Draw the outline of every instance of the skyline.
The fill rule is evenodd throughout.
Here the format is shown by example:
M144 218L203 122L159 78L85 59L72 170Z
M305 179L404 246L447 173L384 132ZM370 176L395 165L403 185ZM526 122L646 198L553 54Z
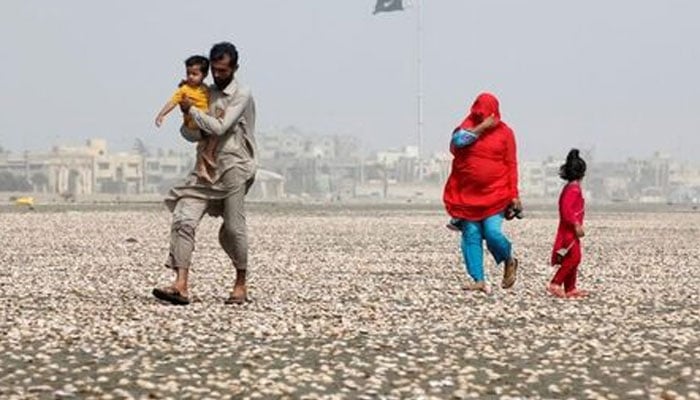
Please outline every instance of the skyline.
M0 156L4 150L9 155L8 159L17 160L22 158L26 155L45 155L53 152L72 151L76 150L81 151L92 146L95 141L99 142L105 140L106 154L111 155L142 155L151 156L174 155L186 155L194 159L196 143L185 142L183 147L161 147L147 143L139 138L134 138L130 145L123 147L112 146L110 142L104 138L92 137L85 140L59 143L53 143L48 147L19 151L0 147ZM656 159L665 159L672 163L676 163L694 167L700 167L700 159L692 159L688 160L675 157L671 154L660 150L655 150L648 154L642 154L616 159L601 159L595 155L595 148L587 148L581 147L580 150L585 160L590 164L603 163L621 164L632 161L640 161ZM417 146L410 144L397 147L377 148L368 151L358 142L358 158L365 161L378 157L384 157L388 154L404 154L404 157L412 158L417 157ZM527 158L519 157L518 164L529 163L538 163L561 162L565 159L566 154L548 154L538 158ZM278 150L267 148L262 137L267 137L266 133L260 133L261 138L257 142L260 167L264 169L266 161L271 161L262 154ZM297 131L294 135L299 135L305 142L307 138L309 144L323 147L323 137L336 137L332 135L325 135L305 134ZM446 155L451 157L449 149L439 149L423 155L424 160L442 159ZM281 130L272 136L286 135ZM312 154L315 150L312 147L308 152Z
M73 0L57 4L32 0L1 5L0 40L9 60L1 77L3 116L0 120L0 146L13 151L38 150L58 143L79 144L92 137L105 137L115 149L129 149L137 137L153 148L187 149L187 145L176 132L180 117L175 110L158 131L152 121L183 73L182 60L192 53L206 53L213 42L230 39L241 51L240 80L252 87L259 110L258 132L265 133L277 126L295 126L307 133L357 136L366 148L375 150L416 144L416 9L372 15L375 1L328 5L318 0L293 5L277 0L229 3L214 2L196 14L182 1L140 4L137 12L127 4L94 4L81 0ZM631 157L647 157L659 150L681 160L697 161L694 151L700 144L697 133L700 117L692 112L700 106L700 91L695 71L700 69L700 45L693 38L700 36L700 28L693 19L700 7L690 0L594 2L583 4L560 4L553 0L522 3L512 0L489 4L469 4L455 0L423 4L424 16L425 152L446 151L450 131L462 118L473 98L484 89L498 94L504 119L516 131L520 159L538 159L564 153L571 147L594 147L597 160L619 160ZM212 15L230 15L231 24L212 24ZM177 26L212 26L208 29L173 29Z

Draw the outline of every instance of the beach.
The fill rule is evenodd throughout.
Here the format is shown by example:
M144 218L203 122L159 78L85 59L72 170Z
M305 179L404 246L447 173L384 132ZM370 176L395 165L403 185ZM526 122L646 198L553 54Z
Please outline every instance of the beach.
M192 305L182 307L165 305L152 298L151 288L169 283L172 273L162 266L168 251L170 215L163 206L73 208L40 210L4 209L0 216L4 228L0 233L0 397L9 399L58 398L250 398L365 399L526 398L689 398L700 399L700 211L591 210L587 215L579 286L593 293L583 300L556 300L544 292L552 270L548 263L558 219L555 211L541 208L504 225L520 261L517 284L510 291L499 288L503 269L486 256L486 267L495 291L490 295L460 290L467 281L459 248L459 235L444 228L448 218L439 206L348 206L252 205L248 208L250 303L242 306L224 306L235 272L216 239L220 221L206 216L200 225L191 273Z

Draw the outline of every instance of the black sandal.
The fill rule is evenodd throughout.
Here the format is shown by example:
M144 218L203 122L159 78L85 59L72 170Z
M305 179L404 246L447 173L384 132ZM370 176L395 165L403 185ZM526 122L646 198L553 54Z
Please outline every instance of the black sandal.
M186 305L190 304L190 299L182 295L177 289L173 288L168 288L164 289L158 288L154 288L151 293L158 299L163 301L168 302L174 305Z

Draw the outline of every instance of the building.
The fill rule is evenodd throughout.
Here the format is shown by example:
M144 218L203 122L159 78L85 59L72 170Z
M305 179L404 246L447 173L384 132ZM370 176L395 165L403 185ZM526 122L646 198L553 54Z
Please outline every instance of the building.
M278 200L285 197L284 178L282 175L269 171L261 169L258 169L256 175L254 184L250 189L247 197L254 200Z
M345 197L354 193L354 182L361 178L361 159L359 155L359 141L354 137L335 135L305 135L293 127L287 128L257 135L258 153L260 157L259 162L262 168L282 178L284 183L284 190L296 195L309 195L319 197ZM262 174L270 179L272 175L264 174Z
M104 151L105 141L92 140L87 142L86 146L80 147L55 146L52 150L46 153L36 153L26 152L19 156L8 155L4 160L0 160L0 171L7 171L17 178L27 182L29 190L36 192L61 194L67 196L89 194L94 191L94 157Z
M144 190L148 193L164 193L178 181L183 179L194 167L194 157L190 155L186 154L170 152L166 154L164 153L157 156L146 156L144 160Z
M124 152L113 154L108 153L106 141L101 139L89 139L84 146L55 146L47 153L38 153L26 152L17 156L6 153L0 154L0 174L6 177L12 177L12 187L0 188L0 190L13 190L60 194L67 198L95 193L132 194L163 192L177 180L185 177L194 164L194 155L172 153L149 156Z

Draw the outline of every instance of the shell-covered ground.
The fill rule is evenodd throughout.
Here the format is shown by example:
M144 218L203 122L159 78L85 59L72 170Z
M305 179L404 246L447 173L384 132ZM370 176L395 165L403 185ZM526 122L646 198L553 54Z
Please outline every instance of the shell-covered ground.
M191 275L192 304L185 307L164 305L151 297L151 288L169 283L172 273L161 266L168 251L170 214L161 207L106 210L0 212L0 398L261 398L397 399L402 398L677 398L700 399L700 212L588 212L579 285L593 294L585 300L562 300L546 296L544 288L553 270L547 264L557 223L555 213L535 212L505 225L521 264L515 288L507 291L498 288L503 270L487 257L487 269L495 288L490 296L460 290L466 280L459 248L459 235L444 228L447 218L438 207L323 207L251 206L248 211L251 303L241 306L223 305L235 276L230 262L219 247L216 234L220 221L206 216L200 225Z

